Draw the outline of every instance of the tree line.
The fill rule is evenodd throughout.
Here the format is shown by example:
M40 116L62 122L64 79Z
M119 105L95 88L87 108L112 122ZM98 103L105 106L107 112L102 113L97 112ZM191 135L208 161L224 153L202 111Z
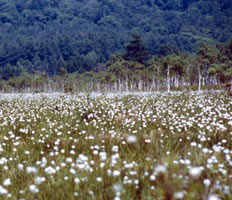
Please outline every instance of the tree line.
M0 84L0 91L5 92L68 92L72 93L79 92L115 92L122 91L126 92L133 91L162 91L166 90L169 92L172 90L200 90L212 87L220 89L224 86L229 85L232 81L232 42L225 44L218 43L217 45L202 44L195 55L176 52L176 49L168 45L160 51L159 55L153 55L144 44L140 36L133 33L132 38L126 47L124 53L117 53L111 56L109 60L97 67L97 71L87 71L83 73L68 73L64 67L60 68L59 73L53 76L49 76L46 72L35 71L32 75L27 72L22 73L18 76L11 77L7 80L1 79Z

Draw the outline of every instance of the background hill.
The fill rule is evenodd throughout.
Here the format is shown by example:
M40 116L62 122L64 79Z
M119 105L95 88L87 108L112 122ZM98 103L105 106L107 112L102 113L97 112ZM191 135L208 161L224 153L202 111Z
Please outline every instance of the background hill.
M135 32L140 35L151 54L162 54L166 46L180 52L185 52L194 54L202 43L215 44L219 42L225 43L232 40L232 5L230 0L121 0L0 0L0 73L3 78L7 79L11 76L19 75L21 72L25 72L33 73L34 71L45 72L51 75L57 74L62 66L70 73L75 72L81 72L93 70L97 71L101 69L102 63L106 62L112 54L123 51L131 38L131 34Z

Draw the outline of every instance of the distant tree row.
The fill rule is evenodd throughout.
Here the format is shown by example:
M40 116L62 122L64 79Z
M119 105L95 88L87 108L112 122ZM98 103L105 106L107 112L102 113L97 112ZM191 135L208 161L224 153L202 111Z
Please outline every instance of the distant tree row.
M7 81L2 79L0 83L0 90L3 92L64 92L89 92L93 91L97 92L138 91L162 91L166 90L169 92L172 90L199 90L212 87L222 89L222 86L230 86L232 82L232 42L227 44L219 44L215 46L204 44L201 45L196 55L190 55L183 53L178 54L170 46L166 46L159 56L151 56L140 37L133 33L133 38L126 47L125 53L112 55L110 59L98 67L98 71L92 71L81 73L68 73L64 67L61 67L56 75L50 77L47 73L36 71L32 74L25 72L17 77L11 77Z

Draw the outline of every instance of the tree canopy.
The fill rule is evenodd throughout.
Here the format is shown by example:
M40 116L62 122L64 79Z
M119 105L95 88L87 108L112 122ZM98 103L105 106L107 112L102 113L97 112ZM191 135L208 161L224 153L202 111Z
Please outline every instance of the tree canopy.
M130 42L126 47L126 52L124 56L125 59L141 63L142 64L144 64L149 57L149 53L146 49L139 35L138 35L134 33L132 35L133 39Z
M117 52L124 52L125 47L131 39L131 33L136 33L140 35L145 45L152 55L160 54L162 56L179 52L196 53L201 43L212 45L218 42L222 43L226 43L232 40L232 3L228 0L203 0L116 0L20 0L0 0L0 75L5 79L18 75L24 72L32 73L34 71L46 72L51 76L58 74L61 67L65 68L68 73L77 72L82 72L95 70L109 59L111 55Z

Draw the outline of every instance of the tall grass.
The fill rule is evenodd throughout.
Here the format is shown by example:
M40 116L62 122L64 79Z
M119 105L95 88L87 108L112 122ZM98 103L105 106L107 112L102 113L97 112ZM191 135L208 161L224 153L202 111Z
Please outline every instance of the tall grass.
M211 199L232 199L232 193L232 157L232 101L229 96L220 94L197 95L193 94L183 95L185 94L159 95L128 95L89 97L91 96L65 95L49 96L37 95L29 97L16 95L8 97L2 95L0 99L0 198L5 199L134 199Z

